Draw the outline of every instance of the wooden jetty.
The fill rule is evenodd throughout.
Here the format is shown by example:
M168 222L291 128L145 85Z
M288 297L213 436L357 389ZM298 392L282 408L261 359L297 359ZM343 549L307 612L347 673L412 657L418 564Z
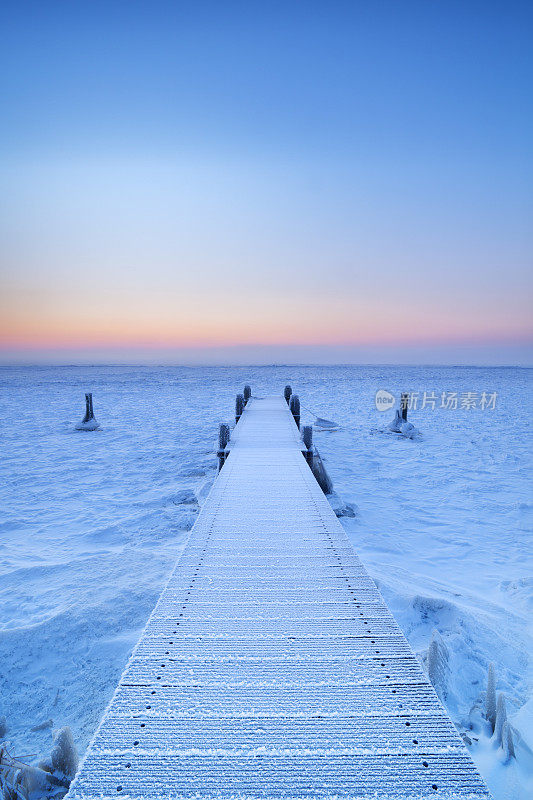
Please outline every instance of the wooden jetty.
M224 448L223 465L177 565L135 649L67 797L71 800L101 800L105 798L342 798L477 799L490 797L460 738L378 590L354 552L343 529L309 468L293 414L283 397L249 398L239 410L239 421Z

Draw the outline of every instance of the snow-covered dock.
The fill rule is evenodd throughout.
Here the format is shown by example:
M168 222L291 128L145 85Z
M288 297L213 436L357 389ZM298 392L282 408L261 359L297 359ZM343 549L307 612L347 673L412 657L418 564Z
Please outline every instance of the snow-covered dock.
M458 735L376 587L361 564L303 456L299 432L283 397L250 400L231 438L230 453L195 524L186 547L129 662L68 796L73 800L130 796L136 798L411 798L489 798L488 792Z

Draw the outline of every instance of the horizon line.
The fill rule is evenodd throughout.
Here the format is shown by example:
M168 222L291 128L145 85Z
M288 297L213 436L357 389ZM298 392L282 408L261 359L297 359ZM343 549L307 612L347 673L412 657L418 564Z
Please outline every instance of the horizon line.
M486 364L480 363L473 363L463 364L451 362L345 362L332 363L312 362L233 363L224 364L216 363L120 363L104 362L82 363L38 363L34 362L4 363L0 362L0 369L35 368L43 369L72 368L145 368L149 369L166 368L195 369L207 368L214 369L231 369L262 368L266 369L283 368L311 368L366 367L396 367L441 368L445 367L461 369L477 368L490 369L533 369L533 364L517 363Z

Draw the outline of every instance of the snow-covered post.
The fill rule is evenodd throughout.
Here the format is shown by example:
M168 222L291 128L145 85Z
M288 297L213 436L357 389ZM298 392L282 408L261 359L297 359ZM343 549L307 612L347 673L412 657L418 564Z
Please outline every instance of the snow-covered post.
M427 666L428 668L428 676L431 682L441 699L446 699L449 670L449 651L442 637L438 631L434 629L428 652Z
M243 394L239 393L236 397L235 412L235 422L238 423L240 419L243 412L245 403L244 402L244 398Z
M288 405L290 405L290 400L292 393L292 389L290 385L286 385L284 391L284 397Z
M298 429L300 428L300 403L298 395L292 395L290 399L290 410L293 416Z
M514 745L511 726L506 720L502 727L502 747L504 752L505 760L508 761L512 758L516 757L515 754Z
M494 732L496 717L496 703L495 680L495 671L494 664L490 662L488 670L486 697L485 707L486 717L491 726L491 732Z
M311 466L313 459L313 430L312 426L303 426L302 431L302 436L303 442L306 448L305 456L307 461Z
M86 393L85 396L86 409L84 418L82 420L76 427L77 430L83 430L92 431L98 429L99 425L94 416L93 406L92 393Z
M225 461L226 454L225 451L230 438L230 432L229 425L225 424L221 424L219 430L219 447L217 455L219 460L219 471L220 471Z
M400 405L402 421L407 422L407 415L409 398L409 394L405 392L402 392L401 395Z
M325 495L333 494L333 484L324 466L318 450L313 449L313 450L313 455L311 463L311 468L314 476Z
M496 709L496 715L494 729L494 737L498 745L503 745L503 740L502 733L504 724L507 722L507 714L506 709L505 696L502 692L498 694Z
M94 418L93 406L92 397L92 393L85 393L86 407L86 412L84 417L83 422L88 422L89 420Z
M245 385L243 393L244 401L244 405L246 405L251 396L251 388L249 385Z

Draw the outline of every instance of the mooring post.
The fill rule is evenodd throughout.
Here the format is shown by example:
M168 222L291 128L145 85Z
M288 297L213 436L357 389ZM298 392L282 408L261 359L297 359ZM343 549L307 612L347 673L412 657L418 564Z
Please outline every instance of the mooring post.
M85 415L82 421L84 424L94 418L93 405L92 397L92 393L85 393L86 410Z
M251 388L249 385L245 385L243 393L244 401L244 405L246 405L251 396Z
M312 471L320 487L325 495L331 494L333 491L333 484L325 468L319 453L316 449L313 452L313 458L311 464Z
M401 406L401 416L403 421L407 421L407 415L409 399L409 394L406 392L402 392L401 395L400 408Z
M238 423L243 412L245 403L244 402L244 398L243 394L239 393L236 397L235 412L235 419L236 423Z
M284 397L288 405L290 405L290 400L292 393L292 389L290 385L286 385L284 391Z
M85 393L85 414L82 420L75 426L76 430L94 431L100 428L99 424L94 416L93 406L92 393Z
M298 395L292 395L290 399L290 410L293 415L296 424L299 430L300 426L300 403Z
M219 428L219 447L217 455L219 460L219 471L220 471L225 461L226 455L226 448L230 438L230 432L229 425L225 424L221 424Z
M312 442L313 436L313 430L312 426L303 426L302 431L302 436L303 442L306 448L305 456L307 461L310 466L312 465L313 457L313 446Z

